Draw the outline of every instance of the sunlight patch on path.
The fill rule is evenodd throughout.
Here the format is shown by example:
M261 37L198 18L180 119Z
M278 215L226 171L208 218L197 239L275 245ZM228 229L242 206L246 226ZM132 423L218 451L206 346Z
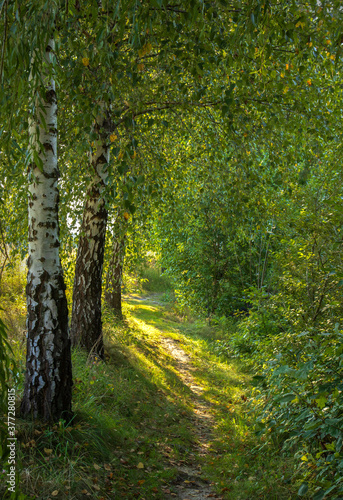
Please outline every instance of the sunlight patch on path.
M214 419L210 412L212 404L201 398L204 388L195 383L191 372L195 370L191 363L191 357L177 345L177 341L170 338L162 337L160 340L163 347L167 349L176 361L176 367L183 381L193 393L194 413L195 422L194 428L197 440L197 445L195 449L194 459L205 456L209 452L211 435L214 424ZM176 486L178 495L176 498L187 500L187 498L191 498L195 500L201 500L209 498L221 498L216 495L208 482L202 479L200 466L195 463L191 465L178 467L179 474ZM167 496L166 499L175 498L175 496Z
M151 325L148 320L141 320L135 317L133 320L140 329L154 337L161 346L174 360L174 366L177 374L184 384L190 391L189 396L192 402L194 415L192 425L192 430L195 435L196 440L196 444L191 455L191 459L189 465L181 464L177 465L178 475L171 485L177 492L173 493L167 487L164 492L166 500L176 499L183 500L204 500L210 498L221 499L213 490L209 481L202 477L201 465L198 463L199 458L207 455L211 446L212 430L215 424L212 413L213 407L212 403L205 400L203 396L205 389L199 382L195 382L193 374L196 370L192 363L192 357L188 354L178 345L179 341L168 336L167 325L165 325L166 330ZM132 299L140 302L136 309L147 308L153 312L154 306L157 302L147 298L140 300L141 298L132 297ZM150 303L145 305L141 305L142 301Z

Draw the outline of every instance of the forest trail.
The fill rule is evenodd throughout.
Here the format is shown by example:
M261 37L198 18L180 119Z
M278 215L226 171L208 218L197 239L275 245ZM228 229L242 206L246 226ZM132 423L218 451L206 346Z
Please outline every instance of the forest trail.
M196 369L192 362L192 356L188 354L180 346L180 340L162 335L159 340L162 347L171 355L174 360L174 367L185 386L189 388L190 396L193 406L194 415L192 427L196 443L191 454L191 460L186 464L177 464L178 473L171 485L173 492L168 488L165 489L165 497L167 500L171 499L190 500L204 500L210 498L215 498L221 500L223 497L215 493L209 481L204 475L202 471L201 461L205 458L209 451L213 430L215 424L212 412L212 404L202 396L206 388L194 378L193 374ZM134 300L150 304L163 305L158 296L146 297L131 296L130 298Z
M193 368L191 358L177 345L177 341L170 338L161 337L161 344L169 351L176 361L175 366L183 381L189 388L193 394L194 414L194 427L196 431L196 437L198 442L194 450L194 463L182 466L178 466L179 473L175 482L178 497L170 496L170 498L178 498L184 500L191 498L194 500L201 500L209 498L221 498L214 493L208 481L202 477L201 466L196 462L197 457L204 457L208 452L214 421L211 412L211 406L202 396L204 388L195 381L192 375Z

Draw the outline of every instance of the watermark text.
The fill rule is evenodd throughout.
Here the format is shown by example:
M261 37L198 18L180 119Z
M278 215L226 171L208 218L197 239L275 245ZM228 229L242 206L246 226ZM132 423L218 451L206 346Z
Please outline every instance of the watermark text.
M15 493L16 481L16 447L15 426L15 389L13 388L8 390L8 400L7 421L8 429L7 446L9 449L8 464L9 468L9 472L7 475L8 490Z

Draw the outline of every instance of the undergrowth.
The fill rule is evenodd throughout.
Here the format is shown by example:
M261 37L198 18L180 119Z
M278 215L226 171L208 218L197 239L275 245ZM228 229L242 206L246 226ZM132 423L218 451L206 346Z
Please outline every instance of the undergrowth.
M175 492L178 479L178 468L184 464L200 463L204 474L218 494L227 499L294 499L299 486L292 459L281 452L282 444L273 441L273 434L255 435L256 414L253 400L249 400L251 375L238 361L228 362L212 350L213 344L220 345L225 337L220 328L214 328L199 319L193 318L188 319L170 302L163 307L154 297L152 301L131 300L124 305L124 321L118 321L109 311L104 312L106 362L90 359L81 351L73 350L73 402L74 418L69 422L60 422L53 426L16 419L17 459L20 488L27 497L38 500L67 499L77 500L87 498L104 499L119 498L162 499ZM204 388L203 396L211 406L215 427L208 443L208 453L203 457L197 456L198 433L194 395L181 378L174 359L161 343L161 336L174 339L182 349L191 356L194 381ZM17 418L19 414L18 404L22 395L25 351L21 326L8 332L15 352L20 379L16 386L17 400ZM0 494L5 498L7 465L2 463ZM18 325L24 325L24 312L20 310Z
M251 406L256 414L256 434L262 438L268 437L284 452L294 457L299 488L298 493L299 497L309 496L314 500L343 498L343 401L342 397L343 333L337 322L334 328L321 325L301 331L280 326L280 315L274 315L271 307L253 308L248 316L234 320L223 318L216 323L224 336L217 342L212 344L212 351L228 360L240 358L246 360L254 373ZM260 446L257 451L262 454L264 448Z

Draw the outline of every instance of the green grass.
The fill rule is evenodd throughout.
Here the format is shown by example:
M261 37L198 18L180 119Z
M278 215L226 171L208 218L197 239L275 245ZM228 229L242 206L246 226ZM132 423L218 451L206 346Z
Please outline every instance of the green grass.
M142 281L142 285L143 291L150 292L154 292L158 293L169 292L171 288L171 284L169 279L166 275L161 275L160 271L158 267L151 267L145 266L141 269L140 273Z
M249 403L250 375L238 362L228 363L213 354L213 344L221 334L200 321L184 321L170 308L164 308L158 303L131 299L124 306L125 321L120 322L109 313L105 313L104 324L107 362L89 362L85 354L77 350L73 351L74 394L73 403L75 417L69 426L60 424L53 427L17 420L17 448L22 492L36 499L109 499L114 498L165 499L167 489L173 492L179 465L194 462L198 437L195 414L196 404L194 396L178 372L175 360L161 342L161 335L178 341L177 345L191 356L194 369L191 373L197 384L204 388L203 397L211 406L214 428L209 444L209 453L199 460L207 478L213 482L213 488L226 499L296 499L296 486L292 481L292 462L281 455L271 440L261 441L255 435L253 409Z

